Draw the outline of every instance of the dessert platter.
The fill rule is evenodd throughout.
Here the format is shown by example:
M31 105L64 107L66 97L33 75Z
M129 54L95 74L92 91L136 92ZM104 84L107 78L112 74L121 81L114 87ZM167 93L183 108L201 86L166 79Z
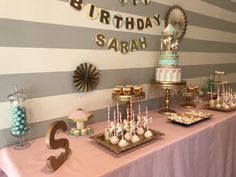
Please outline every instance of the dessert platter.
M170 120L174 122L179 123L185 125L191 125L200 121L211 118L212 115L213 117L213 114L209 113L198 112L193 110L190 110L192 111L182 113L180 114L173 113L167 118Z
M149 116L147 106L146 109L146 113L145 115L141 115L140 108L140 104L139 107L139 111L137 115L135 116L134 110L132 110L132 115L130 119L131 120L125 119L123 119L118 107L118 105L116 110L114 110L114 114L113 121L110 120L110 107L108 107L108 117L107 128L105 128L104 133L100 133L89 138L91 138L97 143L108 149L112 152L116 154L119 154L125 151L129 150L146 143L159 138L164 135L162 132L150 129L150 125L152 122L152 117Z

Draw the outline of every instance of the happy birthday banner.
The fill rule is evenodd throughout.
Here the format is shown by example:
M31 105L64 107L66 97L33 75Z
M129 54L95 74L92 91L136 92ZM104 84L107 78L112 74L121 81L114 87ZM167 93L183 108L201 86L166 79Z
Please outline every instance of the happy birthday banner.
M158 13L154 15L151 17L137 18L131 17L123 17L123 16L119 14L111 15L111 13L107 10L98 8L95 4L90 3L86 4L86 8L88 8L88 12L87 15L89 19L94 20L98 19L101 23L106 24L108 25L113 24L114 27L118 29L122 28L124 24L127 30L134 30L132 29L142 30L156 26L160 26L160 16ZM142 38L137 40L131 40L131 42L123 41L118 42L118 40L113 38L109 40L108 45L108 49L114 49L112 50L117 51L119 50L124 54L128 53L129 51L133 52L138 50L145 49L147 46L147 42L145 37ZM70 6L80 11L82 10L85 5L83 4L83 0L71 0L70 2ZM101 46L99 47L104 47L106 43L106 40L105 35L101 34L96 36L96 45ZM143 4L147 4L151 1L149 0L142 0ZM121 3L125 4L129 1L127 0L120 0ZM133 4L135 5L139 2L137 0L133 0ZM99 44L103 44L104 42L104 45L97 45Z

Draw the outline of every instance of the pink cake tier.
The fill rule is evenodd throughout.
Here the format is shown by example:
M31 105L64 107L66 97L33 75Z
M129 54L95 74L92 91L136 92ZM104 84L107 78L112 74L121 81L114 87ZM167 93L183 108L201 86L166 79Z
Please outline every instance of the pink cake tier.
M181 68L156 68L156 73L155 77L156 81L165 82L181 82Z

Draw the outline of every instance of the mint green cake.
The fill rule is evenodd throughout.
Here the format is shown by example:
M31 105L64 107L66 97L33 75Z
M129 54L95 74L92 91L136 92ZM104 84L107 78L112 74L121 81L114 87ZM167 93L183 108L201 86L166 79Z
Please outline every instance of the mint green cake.
M165 82L181 82L181 68L178 67L178 63L179 57L177 53L178 42L177 33L173 26L170 24L168 24L168 25L164 30L162 33L161 44L161 48L160 59L158 65L158 67L156 69L156 81Z
M178 61L179 57L177 53L175 52L164 51L164 52L162 51L160 55L159 66L161 68L176 68L178 65Z

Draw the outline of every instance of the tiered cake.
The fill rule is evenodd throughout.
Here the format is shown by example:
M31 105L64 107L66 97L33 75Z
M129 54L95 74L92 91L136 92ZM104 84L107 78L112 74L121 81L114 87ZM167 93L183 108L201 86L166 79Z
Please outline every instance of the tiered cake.
M159 61L158 68L156 68L156 81L165 82L181 82L181 68L178 68L178 61L179 57L176 51L178 46L178 42L177 33L173 26L170 24L168 24L168 25L164 30L162 33L161 44L161 50L160 59Z

